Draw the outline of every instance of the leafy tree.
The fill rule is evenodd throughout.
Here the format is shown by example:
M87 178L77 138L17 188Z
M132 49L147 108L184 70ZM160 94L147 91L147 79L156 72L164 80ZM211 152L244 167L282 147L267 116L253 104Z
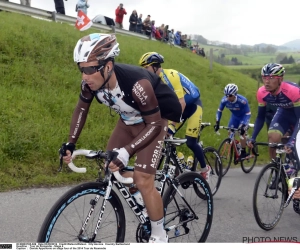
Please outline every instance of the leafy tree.
M291 64L295 63L295 61L293 57L292 58L292 54L288 59L288 63Z
M275 59L277 63L280 63L282 59L283 60L286 56L287 58L287 54L285 53L279 53L276 58L277 59Z

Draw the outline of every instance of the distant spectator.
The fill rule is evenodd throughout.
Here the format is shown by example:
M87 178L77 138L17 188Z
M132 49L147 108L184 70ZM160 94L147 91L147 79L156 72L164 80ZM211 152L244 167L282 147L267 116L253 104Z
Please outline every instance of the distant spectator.
M205 48L200 48L198 52L198 54L204 57L206 56L204 49Z
M140 14L137 22L136 31L138 33L142 33L142 27L143 23L142 18L142 14Z
M191 37L188 37L187 42L187 47L191 50L193 50Z
M148 36L150 36L152 31L151 20L150 21L151 16L149 14L147 17L143 22L143 27L144 33Z
M65 14L65 8L63 0L54 0L56 12L60 14L66 15Z
M164 33L164 29L165 25L163 23L158 29L159 32L161 37L163 37Z
M169 30L169 25L165 25L164 30L163 37L163 41L167 42L169 39L169 32L168 28Z
M169 33L169 43L171 47L174 46L174 29L172 29Z
M83 12L87 15L87 8L91 7L90 6L88 3L88 0L78 0L77 5L77 13L81 10Z
M115 11L116 18L115 20L117 29L118 28L123 29L123 19L124 15L127 15L127 13L125 9L124 7L123 9L123 4L121 3L117 8Z
M174 41L175 45L176 45L180 46L181 34L180 30L179 32L178 30L174 35Z
M137 32L136 31L137 24L138 20L138 16L136 10L133 10L132 14L130 15L129 22L130 22L129 31Z
M31 7L31 0L20 0L20 3L21 5L25 5Z
M152 20L151 23L151 37L155 38L156 34L155 20Z

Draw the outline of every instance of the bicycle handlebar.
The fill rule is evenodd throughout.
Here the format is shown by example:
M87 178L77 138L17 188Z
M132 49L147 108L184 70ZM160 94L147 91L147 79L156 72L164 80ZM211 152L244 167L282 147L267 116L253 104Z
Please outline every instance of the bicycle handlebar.
M220 129L232 130L230 131L234 132L242 130L239 128L238 129L224 126L219 126ZM245 137L241 135L239 136L243 141L244 138ZM220 135L220 132L218 131L215 132L217 133L215 134Z
M81 155L85 156L88 158L94 158L98 156L98 157L103 158L107 160L107 153L105 152L98 152L90 150L80 149L76 150L75 150L72 155L72 159L75 159L76 156ZM125 184L129 184L133 183L133 178L129 177L126 177L128 178L122 176L119 171L115 171L117 172L112 172L116 179L120 182ZM73 171L79 173L84 173L86 172L86 168L79 168L72 162L71 161L68 165L69 168Z

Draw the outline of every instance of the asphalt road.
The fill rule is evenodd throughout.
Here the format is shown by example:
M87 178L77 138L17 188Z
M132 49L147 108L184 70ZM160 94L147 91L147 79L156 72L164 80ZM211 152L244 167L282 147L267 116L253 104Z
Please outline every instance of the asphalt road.
M288 206L285 210L278 225L272 231L264 231L257 225L253 214L252 203L252 196L255 180L259 171L260 167L255 167L251 173L246 174L239 168L233 169L232 167L222 181L220 189L214 197L214 214L212 227L208 237L207 242L235 242L242 243L245 239L259 240L253 237L269 237L273 240L276 237L283 237L282 239L289 237L300 242L299 225L300 227L300 216L293 211L292 205ZM0 242L36 242L40 227L47 213L56 200L71 187L65 187L61 188L54 188L28 189L20 191L6 192L0 193ZM125 213L127 222L126 242L135 242L135 232L138 222L130 210L126 207Z

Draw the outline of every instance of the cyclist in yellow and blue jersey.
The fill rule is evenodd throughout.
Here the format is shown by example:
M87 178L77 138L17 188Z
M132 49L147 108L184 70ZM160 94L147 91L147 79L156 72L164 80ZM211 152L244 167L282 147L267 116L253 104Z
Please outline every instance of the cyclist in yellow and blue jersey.
M187 146L192 150L199 162L201 167L201 175L208 181L211 170L210 166L206 165L202 148L197 142L197 138L200 132L201 121L202 119L202 103L200 97L200 91L197 86L185 76L181 73L173 69L163 69L161 65L164 61L164 57L156 52L148 52L141 57L139 61L139 65L145 68L149 71L154 73L160 77L162 81L170 87L176 94L179 99L182 109L182 122L178 123L173 122L169 121L168 130L168 134L173 135L181 128L187 120L186 137L187 141L186 142Z

